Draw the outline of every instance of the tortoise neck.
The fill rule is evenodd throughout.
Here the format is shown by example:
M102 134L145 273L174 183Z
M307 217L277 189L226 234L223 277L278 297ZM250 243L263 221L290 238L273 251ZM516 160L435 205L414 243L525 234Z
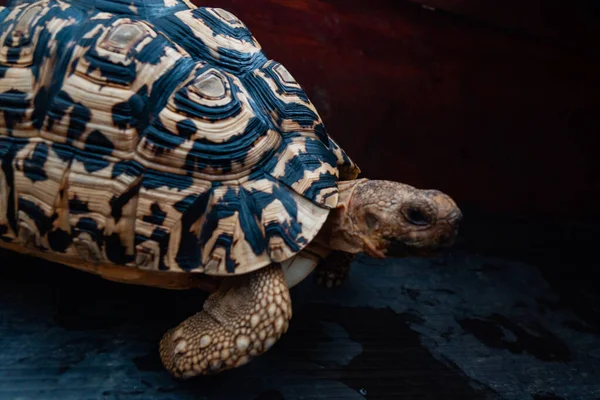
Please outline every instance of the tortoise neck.
M330 214L319 234L315 240L320 244L332 250L338 250L353 254L359 253L363 251L364 244L359 234L359 230L354 225L351 215L351 202L352 196L359 185L369 180L366 179L357 179L359 180L341 181L338 184L339 198L337 206Z

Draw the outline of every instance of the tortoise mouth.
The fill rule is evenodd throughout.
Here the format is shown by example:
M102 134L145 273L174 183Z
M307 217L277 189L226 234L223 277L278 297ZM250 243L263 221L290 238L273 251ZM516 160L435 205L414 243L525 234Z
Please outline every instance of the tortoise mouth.
M390 243L385 252L386 257L398 258L413 257L433 257L443 253L443 251L452 246L455 240L455 236L442 236L435 241L428 243L425 241L413 241L409 242L396 239L390 240Z

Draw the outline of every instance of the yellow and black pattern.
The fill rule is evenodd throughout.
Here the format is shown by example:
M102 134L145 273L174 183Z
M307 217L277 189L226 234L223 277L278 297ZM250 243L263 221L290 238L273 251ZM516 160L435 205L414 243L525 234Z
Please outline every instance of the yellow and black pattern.
M355 178L360 171L328 135L318 114L300 86L282 65L266 58L259 45L242 22L226 10L194 7L190 2L177 0L84 0L27 2L20 0L0 9L0 240L29 248L62 254L84 262L110 263L152 270L198 272L219 275L248 272L294 256L312 240L337 202L337 180Z

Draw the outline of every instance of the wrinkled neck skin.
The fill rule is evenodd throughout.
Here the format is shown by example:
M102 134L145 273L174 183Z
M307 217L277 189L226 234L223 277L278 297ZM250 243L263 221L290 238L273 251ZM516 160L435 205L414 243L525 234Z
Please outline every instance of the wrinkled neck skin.
M357 179L359 180L343 181L338 183L339 198L337 207L330 214L324 226L319 233L315 240L320 244L332 250L343 251L352 254L356 254L365 252L376 257L383 258L384 254L373 245L370 246L368 239L362 236L350 212L352 196L359 185L368 181L367 179Z

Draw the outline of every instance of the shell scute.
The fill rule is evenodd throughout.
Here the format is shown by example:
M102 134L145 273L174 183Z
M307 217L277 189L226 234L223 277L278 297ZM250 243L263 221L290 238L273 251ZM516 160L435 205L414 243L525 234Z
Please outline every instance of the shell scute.
M70 10L64 16L60 6L56 4L47 6L47 1L21 5L8 10L0 21L0 103L0 135L19 137L39 137L39 129L44 116L40 109L43 108L52 72L52 63L55 53L50 51L52 39L63 28L75 24L80 13Z
M160 77L188 56L181 53L163 37L152 30L144 23L133 21L127 18L113 18L109 20L96 21L79 42L74 45L69 64L73 65L74 74L67 72L62 78L61 89L49 104L47 123L42 130L42 136L55 142L68 144L87 153L94 153L104 156L113 156L119 159L132 159L138 144L141 133L148 122L148 116L153 106L151 99L156 96L154 89ZM123 36L123 29L135 31L120 48L105 45L116 35Z
M259 44L245 25L236 17L232 14L223 10L205 7L192 10L186 10L175 13L167 17L153 22L174 41L180 45L188 52L197 59L207 61L211 64L225 71L237 74L242 74L252 70L266 61L265 57Z
M170 96L165 107L158 112L158 116L148 128L138 147L137 157L142 164L168 172L178 174L184 173L211 181L220 181L240 178L248 174L262 162L278 147L281 141L280 136L273 130L268 118L263 115L239 80L234 76L207 66L202 65L191 74L187 82ZM199 93L198 85L206 82L207 77L218 80L222 86L218 98Z
M51 149L50 145L41 139L35 138L28 141L21 139L14 139L11 151L3 156L4 166L4 172L12 172L12 181L10 185L10 195L14 200L12 213L14 213L13 225L17 233L20 226L27 225L27 228L35 238L35 243L37 247L48 249L49 245L42 237L48 233L52 226L50 222L53 214L54 199L63 176L65 167L63 160Z

